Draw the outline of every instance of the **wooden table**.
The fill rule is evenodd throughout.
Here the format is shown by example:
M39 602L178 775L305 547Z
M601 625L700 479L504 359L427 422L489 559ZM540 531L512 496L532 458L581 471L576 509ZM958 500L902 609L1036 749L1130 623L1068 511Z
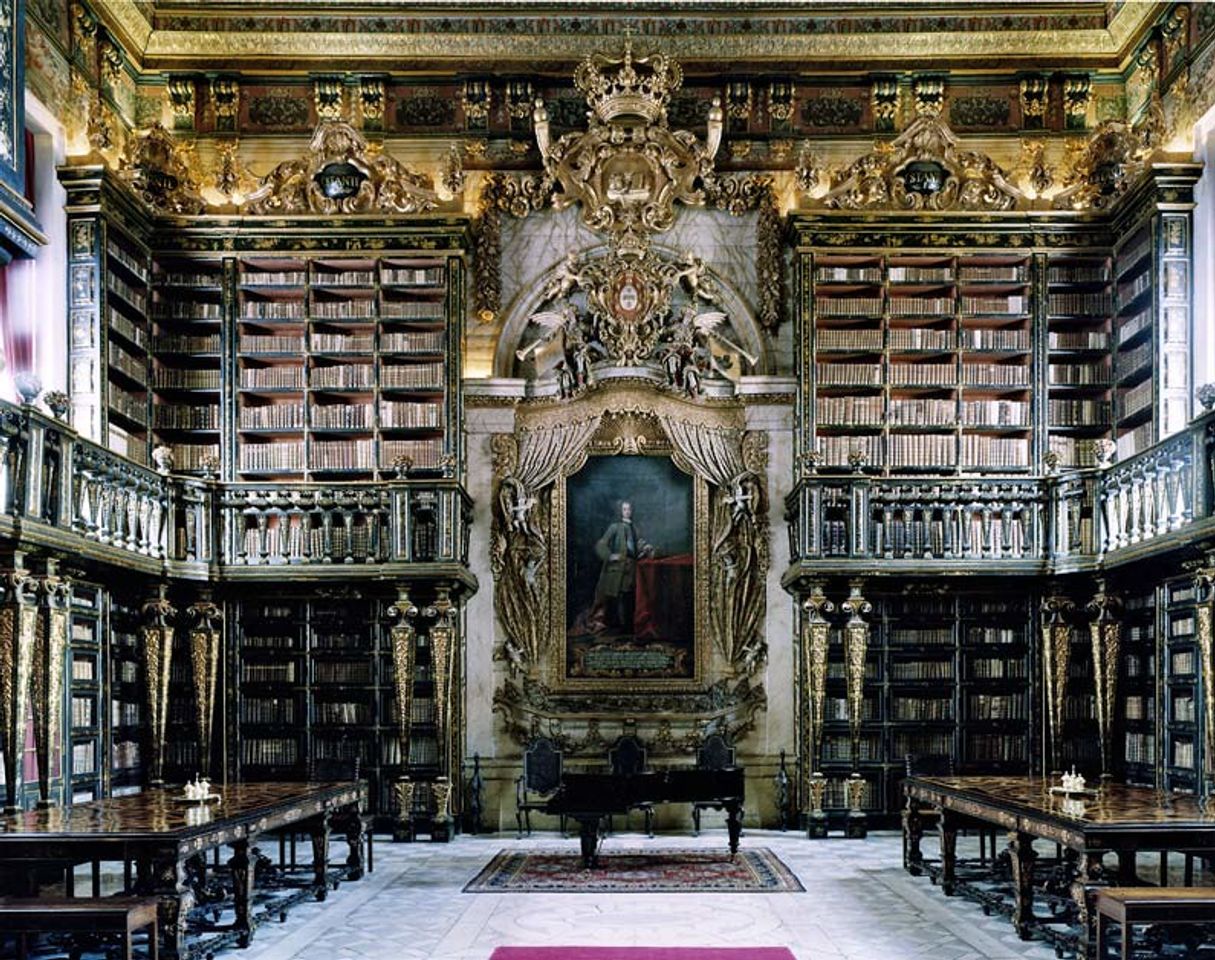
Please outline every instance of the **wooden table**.
M0 820L0 870L20 875L41 862L134 861L138 868L138 892L159 897L159 937L162 956L174 960L183 955L187 916L195 901L187 879L187 862L221 845L232 846L231 866L235 889L235 929L243 946L252 940L255 925L250 908L254 884L254 858L250 854L251 845L261 833L294 824L312 836L314 859L313 891L319 901L326 897L329 835L332 828L341 830L350 846L347 864L350 880L362 877L363 824L358 810L366 801L366 786L360 783L256 783L215 787L221 799L207 805L179 802L175 790L150 790L141 794L15 814Z
M1059 782L1039 777L972 776L968 777L909 777L905 782L904 836L910 873L918 873L923 862L920 846L923 830L921 812L926 808L937 810L941 849L941 886L946 895L953 895L956 881L956 838L959 821L967 818L1002 827L1008 832L1015 895L1013 922L1022 939L1030 939L1034 929L1032 873L1035 838L1060 843L1075 869L1070 893L1078 908L1082 932L1076 953L1082 958L1094 958L1096 921L1095 894L1097 887L1113 883L1136 885L1135 852L1185 850L1208 854L1215 853L1215 810L1205 811L1194 798L1170 795L1146 788L1114 784L1103 785L1096 796L1074 801L1049 792ZM1118 855L1117 871L1107 870L1101 861L1106 852Z

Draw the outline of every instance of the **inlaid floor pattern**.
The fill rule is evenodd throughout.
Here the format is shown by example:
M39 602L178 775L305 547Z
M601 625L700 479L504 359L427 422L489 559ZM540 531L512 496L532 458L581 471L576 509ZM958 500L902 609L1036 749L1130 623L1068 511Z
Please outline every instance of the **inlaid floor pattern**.
M508 835L461 837L450 844L377 842L375 874L362 882L345 884L324 904L300 905L285 924L262 925L250 950L230 953L232 960L487 960L497 945L787 946L801 960L1053 960L1055 952L1041 943L1021 943L1006 920L985 916L977 905L946 897L925 878L911 878L901 869L901 839L896 833L876 833L864 841L809 841L797 834L748 830L742 842L770 847L802 881L806 893L746 894L462 894L461 889L502 846L550 848L578 842L541 834L519 841ZM710 850L724 845L724 830L695 837L665 835L651 842L636 835L617 834L606 841L602 852L609 857L613 846L643 847L648 843ZM969 855L966 838L959 838L959 854ZM925 853L934 852L931 839L925 839Z

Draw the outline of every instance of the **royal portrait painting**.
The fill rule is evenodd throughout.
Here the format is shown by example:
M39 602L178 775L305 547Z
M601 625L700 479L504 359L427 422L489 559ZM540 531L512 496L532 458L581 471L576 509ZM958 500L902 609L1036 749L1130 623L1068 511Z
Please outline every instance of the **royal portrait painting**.
M571 679L691 679L694 675L695 630L694 481L664 456L613 455L589 457L584 467L566 481L566 676Z

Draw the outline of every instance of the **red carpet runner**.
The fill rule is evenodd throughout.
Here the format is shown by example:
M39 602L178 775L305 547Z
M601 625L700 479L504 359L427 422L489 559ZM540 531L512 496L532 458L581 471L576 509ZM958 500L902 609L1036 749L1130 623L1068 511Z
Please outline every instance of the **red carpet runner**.
M787 948L779 947L709 948L685 947L604 947L559 946L555 947L498 947L489 960L795 960L794 956Z

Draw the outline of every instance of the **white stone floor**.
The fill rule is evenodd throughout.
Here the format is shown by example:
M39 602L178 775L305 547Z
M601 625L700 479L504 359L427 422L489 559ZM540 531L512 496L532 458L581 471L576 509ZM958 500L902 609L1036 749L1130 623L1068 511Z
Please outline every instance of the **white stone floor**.
M1053 950L1040 943L1021 943L1006 920L985 916L977 905L944 895L924 877L912 879L901 868L901 839L897 833L874 833L864 841L837 839L810 841L795 833L747 830L742 843L770 848L795 872L807 890L803 893L739 894L464 894L460 890L500 848L577 849L577 840L544 833L519 841L511 834L458 838L450 844L396 844L377 839L375 873L360 882L342 884L326 903L297 906L285 924L269 923L260 927L251 949L224 954L225 960L488 960L496 945L787 946L799 960L1054 960ZM699 836L661 835L653 840L620 833L606 839L602 853L609 855L613 846L716 848L724 844L724 830ZM334 857L344 856L344 843L334 842ZM935 845L926 837L924 851L929 855Z

